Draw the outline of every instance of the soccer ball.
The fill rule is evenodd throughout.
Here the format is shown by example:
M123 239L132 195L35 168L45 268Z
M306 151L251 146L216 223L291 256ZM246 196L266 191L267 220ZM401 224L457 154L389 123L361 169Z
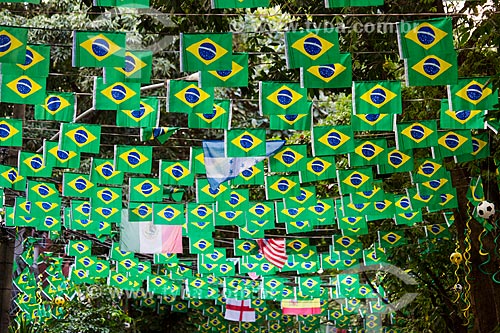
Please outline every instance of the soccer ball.
M450 255L450 260L453 264L460 265L462 262L463 258L462 254L458 252L455 252Z
M477 205L477 213L479 217L486 219L488 219L495 214L495 208L494 204L487 201L483 201Z
M54 303L55 305L60 306L64 305L65 301L66 301L64 297L58 296L56 298L55 296Z
M456 292L459 293L461 292L463 288L461 284L458 283L454 285L452 289Z

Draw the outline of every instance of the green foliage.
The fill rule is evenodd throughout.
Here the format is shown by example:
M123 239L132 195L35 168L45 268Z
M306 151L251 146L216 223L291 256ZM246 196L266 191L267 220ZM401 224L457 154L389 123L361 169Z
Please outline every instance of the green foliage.
M71 301L64 303L64 310L66 313L65 319L52 319L44 326L45 332L58 333L71 333L75 332L88 333L113 333L124 332L126 323L133 328L134 327L133 319L123 310L120 296L121 292L119 289L102 284L89 285L82 285L77 292L75 297ZM127 332L134 332L133 329Z

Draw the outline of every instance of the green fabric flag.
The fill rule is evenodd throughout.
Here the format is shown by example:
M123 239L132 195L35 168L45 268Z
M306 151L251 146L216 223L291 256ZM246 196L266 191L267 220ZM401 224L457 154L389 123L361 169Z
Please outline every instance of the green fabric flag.
M28 34L28 29L26 28L4 26L0 26L0 40L2 40L2 45L0 49L0 63L24 64L26 59L26 53Z
M186 113L208 113L213 110L214 98L214 87L207 87L203 89L199 88L195 83L189 81L175 80L167 80L167 112Z
M151 128L141 128L140 134L141 138L141 141L148 141L157 139L160 144L163 144L180 128L176 127L155 127Z
M335 216L334 203L333 198L327 198L316 201L315 205L308 207L308 210L314 214L314 218L311 223L315 226L320 226L324 225L329 226L335 224Z
M34 116L35 120L44 120L66 122L72 122L75 116L76 112L76 102L75 104L76 97L74 93L47 92L45 99L42 104L35 105L35 109Z
M55 184L46 182L41 182L33 181L29 180L28 183L26 195L26 199L31 202L35 203L36 202L51 202L60 203L59 193L57 189ZM37 205L35 204L33 208Z
M390 148L387 153L385 161L378 165L377 173L382 174L390 174L400 172L408 172L413 171L414 166L413 159L413 151L401 151L395 148Z
M232 33L204 34L192 34L180 33L180 70L184 72L190 72L212 70L231 70L232 58Z
M394 116L387 114L351 114L351 127L357 131L388 131L392 132L394 128Z
M243 171L235 178L229 182L233 185L264 185L264 161L262 161Z
M226 152L227 157L238 157L261 156L266 156L266 129L232 129L225 132Z
M350 201L356 204L359 203L371 202L383 200L384 196L384 192L382 189L382 185L380 181L374 181L371 189L365 191L361 191L349 194L351 195L351 199Z
M85 174L71 173L65 172L63 175L63 196L73 197L90 198L94 189L94 184L89 180L89 176Z
M29 152L19 151L18 160L18 166L19 174L23 176L24 178L29 177L52 177L52 166L47 165L41 154L33 153Z
M455 163L461 163L481 159L487 158L490 156L489 133L485 132L477 135L473 135L471 138L472 142L472 147L473 149L471 153L455 156Z
M26 51L25 60L17 64L3 63L0 66L2 74L23 75L31 76L36 77L46 77L49 75L50 59L50 45L26 45Z
M104 159L92 158L92 164L91 175L90 179L93 183L100 184L115 185L119 185L123 184L124 173L115 169L114 162L112 159Z
M427 238L432 239L444 239L448 240L451 239L451 234L446 224L434 224L432 225L428 225L424 227L424 228Z
M196 201L199 203L216 203L219 199L223 199L229 191L229 188L224 185L225 184L220 184L216 190L211 189L210 185L207 179L196 178Z
M400 57L406 59L411 57L417 59L422 59L426 56L433 55L441 56L445 54L449 54L454 48L453 42L452 17L443 17L431 19L406 22L402 21L397 25Z
M150 83L151 79L152 65L152 61L153 51L125 51L125 65L123 68L119 67L105 67L103 76L104 82L127 82Z
M270 200L281 199L285 197L297 196L300 195L300 184L298 175L290 175L286 176L276 175L265 176L266 196L266 200Z
M454 51L437 55L428 55L421 58L413 56L404 60L404 63L406 75L406 82L407 86L436 86L456 84L458 79L457 53Z
M93 209L99 207L113 208L116 212L121 211L122 207L122 189L113 187L97 187L97 185L94 189L94 193L91 197L90 204Z
M202 70L200 73L200 87L248 87L248 53L232 53L231 69L227 70Z
M230 128L232 109L232 100L227 100L215 99L213 104L212 111L208 113L188 113L188 128L199 128L228 129Z
M313 153L314 156L323 156L343 154L353 152L355 150L353 128L349 125L339 125L337 126L315 126L312 131Z
M299 174L301 183L314 182L319 180L334 179L337 177L336 174L335 156L324 156L320 157L307 157L305 167L301 169Z
M23 177L19 172L17 168L5 165L0 165L0 187L5 188L10 188L19 191L24 191L26 187L26 177ZM42 160L43 162L43 157Z
M401 83L398 81L366 81L364 82L353 82L353 114L402 114Z
M190 237L189 240L190 248L189 253L194 254L213 253L214 249L213 239L210 237L202 237L198 238Z
M92 241L90 240L69 240L69 241L65 248L66 255L71 256L82 256L91 255L92 245Z
M437 147L433 147L434 156L441 159L447 157L468 154L473 152L472 138L470 130L454 130L456 131L438 132L438 143Z
M295 114L273 115L269 115L270 123L269 128L272 130L288 130L290 129L303 131L311 129L311 112L308 114ZM310 111L312 107L312 102L310 102L309 109Z
M125 67L125 57L126 33L120 32L79 31L73 31L73 40L72 63L73 67L115 67L113 66Z
M186 222L185 211L185 204L166 204L154 203L153 206L153 223L156 225L182 225Z
M378 234L379 240L379 244L381 248L391 248L403 245L407 244L406 243L406 239L403 230L396 230L392 231L379 231Z
M232 189L226 193L226 197L222 200L217 203L219 211L228 211L230 210L247 211L249 206L248 199L249 201L249 189Z
M449 110L494 110L497 103L498 105L498 90L494 89L490 77L475 77L473 78L459 78L457 85L448 85L448 92Z
M411 173L413 183L425 182L433 179L442 178L449 178L449 173L445 168L442 163L442 159L434 159L429 158L425 159L421 159L417 161L416 166L416 171Z
M129 177L129 201L136 202L162 202L163 189L162 191L163 186L159 183L158 179L152 178L137 178Z
M133 110L140 109L140 83L132 82L114 82L104 83L103 77L96 77L94 81L94 89L93 108L97 110L118 110L122 109L127 110Z
M236 210L223 211L219 209L215 216L215 225L218 226L232 226L245 227L246 223L244 211Z
M117 110L116 123L117 126L128 127L157 127L159 124L159 101L157 97L147 97L145 98L141 98L140 101L139 108L132 110L123 110L121 109Z
M269 7L270 0L211 0L211 7L214 8L248 8L265 7Z
M20 119L0 118L0 146L22 147L23 121Z
M315 204L316 204L316 186L301 186L299 195L295 196L285 197L284 200L284 204L286 208L297 207L304 207L306 208Z
M191 165L191 172L195 174L206 174L206 171L204 161L204 155L203 148L201 147L192 147L194 146L190 147L190 160L192 164Z
M194 174L190 172L190 167L191 163L189 160L183 161L182 160L174 161L160 160L160 175L159 180L162 185L192 186L194 182Z
M80 153L77 151L70 151L60 150L58 146L58 142L52 141L44 140L43 159L46 161L47 165L50 165L55 168L76 169L80 167Z
M305 164L307 155L307 145L285 145L282 149L275 154L269 157L269 162L270 172L298 172L304 169Z
M308 101L307 100L307 88L300 88L300 83L286 82L259 82L259 110L262 115L299 114L309 114L310 110Z
M115 157L114 162L116 169L122 172L146 174L150 174L152 169L152 146L131 146L115 145L114 152Z
M255 230L259 229L266 230L273 229L275 226L275 207L274 202L261 201L259 202L251 202L249 210L245 210L246 218L248 227Z
M352 58L350 53L341 53L338 55L333 56L331 63L326 65L310 65L312 66L303 65L300 69L300 78L301 86L308 88L347 88L352 86Z
M467 110L451 111L449 108L449 103L447 99L441 99L440 120L440 127L444 129L485 129L485 122L484 120L485 112L481 110Z
M360 168L348 170L337 170L337 178L339 186L339 191L341 195L345 195L362 191L368 191L373 189L373 172L370 166L365 168Z
M339 48L339 39L337 29L310 29L312 30L289 31L285 32L285 51L288 69L295 68L308 67L316 65L322 65L334 63L335 60L339 58L340 53Z
M46 91L46 77L41 77L11 74L1 74L0 100L1 102L18 104L29 104L34 105L42 103L45 97Z
M150 1L148 0L93 0L93 5L96 6L113 7L134 8L149 8L150 6Z
M59 141L59 148L63 150L73 151L77 151L81 153L87 153L98 154L100 147L101 125L73 123L61 123Z
M381 138L379 139L375 138L371 140L366 140L354 139L354 143L355 147L354 152L349 153L349 167L359 167L367 165L375 165L384 164L387 159L387 142L385 138Z
M325 7L328 8L339 8L352 7L373 6L380 6L384 4L384 0L325 0Z
M481 202L485 200L483 185L481 177L472 177L469 186L466 196L469 201L474 205L476 206Z
M78 220L89 219L90 217L91 206L89 201L79 200L72 199L71 202L70 218L73 220Z
M148 203L134 202L130 202L129 205L128 209L129 219L130 222L143 222L152 221L153 205L154 204Z
M439 199L436 195L432 195L422 194L418 192L416 188L407 188L406 190L407 192L407 196L410 198L411 204L413 211L421 210L419 209L430 206L436 205Z
M412 122L403 122L396 125L397 128L396 133L396 147L400 150L410 150L414 148L423 148L436 146L438 142L437 123L433 120L426 120L428 121Z

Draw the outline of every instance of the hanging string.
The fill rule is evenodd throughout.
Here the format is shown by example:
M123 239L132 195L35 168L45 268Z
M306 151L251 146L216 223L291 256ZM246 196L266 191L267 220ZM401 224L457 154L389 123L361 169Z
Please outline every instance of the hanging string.
M465 284L464 288L463 299L465 306L462 310L463 315L466 320L464 326L468 326L470 322L470 316L469 312L471 305L470 296L471 286L469 282L469 278L471 273L471 263L470 259L471 257L470 253L471 249L471 232L470 223L473 219L470 213L471 209L471 205L470 200L467 204L467 216L468 218L466 222L465 234L464 241L465 247L463 256L464 260L464 265L465 271L464 280Z

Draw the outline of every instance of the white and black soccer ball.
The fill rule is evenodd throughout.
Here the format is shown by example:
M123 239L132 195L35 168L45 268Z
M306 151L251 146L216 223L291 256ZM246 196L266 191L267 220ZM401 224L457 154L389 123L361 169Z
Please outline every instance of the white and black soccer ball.
M460 293L463 289L462 285L458 283L456 284L452 287L453 291L458 292L456 293Z
M495 208L494 204L487 201L483 201L479 203L477 207L477 213L479 217L486 219L488 219L495 214Z

